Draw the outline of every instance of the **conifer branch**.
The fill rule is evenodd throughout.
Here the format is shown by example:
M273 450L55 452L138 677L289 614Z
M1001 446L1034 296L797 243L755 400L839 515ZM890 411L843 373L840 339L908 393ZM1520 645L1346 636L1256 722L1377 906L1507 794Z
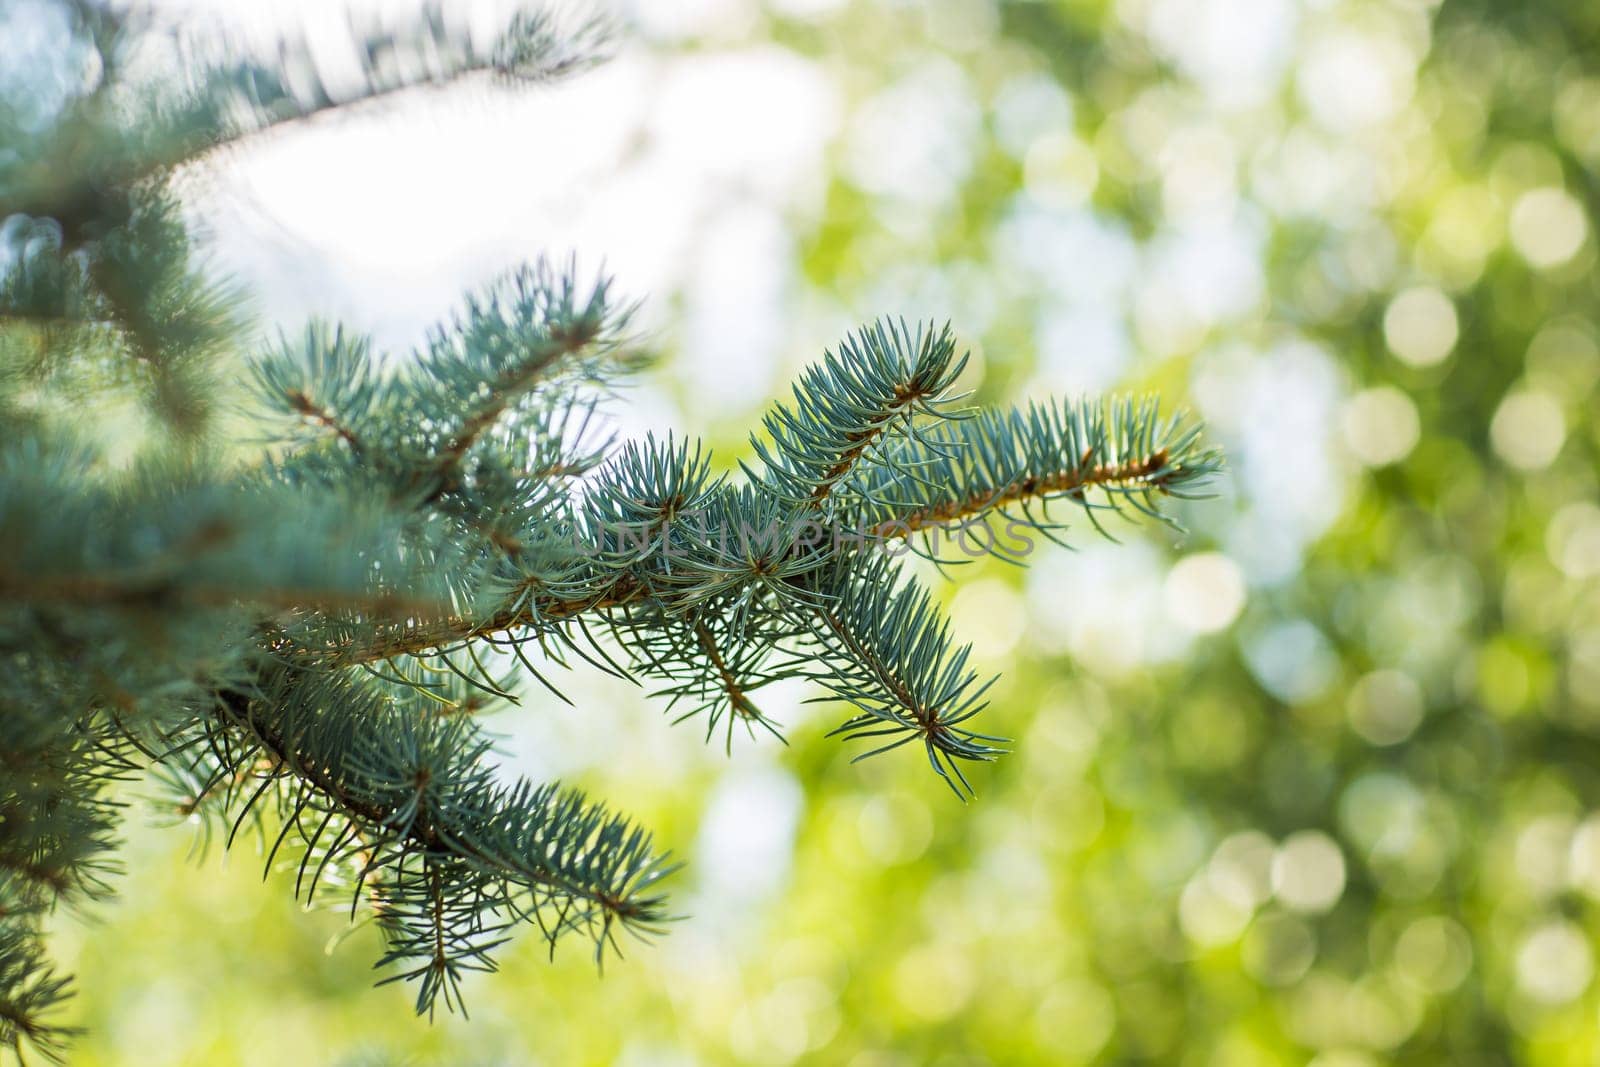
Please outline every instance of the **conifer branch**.
M252 386L263 406L307 423L314 431L328 433L345 442L354 456L360 457L367 450L357 429L384 400L384 384L371 361L370 344L366 338L346 334L342 328L312 321L295 341L281 334L274 348L252 363Z
M433 334L425 351L419 355L420 374L443 395L432 404L443 409L447 400L459 414L453 429L442 435L436 463L442 472L454 467L483 435L522 397L546 382L555 370L598 376L600 359L615 350L632 309L612 307L609 278L599 278L585 294L580 291L573 265L559 275L544 261L515 271L467 301L465 311ZM577 356L590 353L584 364L573 366Z
M1221 465L1193 425L1161 416L1153 401L1061 404L998 413L958 410L955 388L964 366L948 328L883 321L861 329L801 374L790 398L766 413L741 476L723 474L697 442L652 436L612 450L588 437L595 406L633 361L622 341L632 307L615 305L608 282L536 262L477 292L406 361L381 362L366 339L320 323L279 339L254 366L254 391L272 449L231 467L200 451L219 360L242 336L236 294L210 278L164 180L176 167L257 133L477 73L543 78L583 65L593 43L527 16L487 48L431 11L410 28L362 35L355 90L326 85L302 43L287 43L274 63L219 61L178 94L131 83L134 20L85 0L69 0L73 31L100 55L100 76L37 129L21 130L0 161L0 216L26 216L0 237L0 687L0 1033L0 1046L58 1049L45 1015L67 988L41 961L39 917L49 905L103 895L118 815L102 788L127 770L154 763L176 792L175 809L233 838L253 825L296 867L296 896L340 880L385 932L387 980L414 980L419 1012L462 1009L462 976L494 967L494 952L520 926L588 936L599 958L622 930L647 937L667 920L656 885L672 868L640 827L567 789L498 779L473 710L519 697L502 666L510 655L560 698L524 650L536 641L553 662L661 682L668 707L718 726L776 729L751 698L764 685L807 678L855 709L835 732L889 749L916 742L958 796L971 790L960 764L995 758L998 740L970 729L988 691L925 589L901 579L886 544L997 515L1052 537L1051 504L1162 515L1163 498L1192 496ZM51 416L76 389L136 385L145 409L188 440L185 459L141 460L125 472L92 447L64 445Z
M99 574L37 578L0 570L0 595L14 604L24 602L39 606L58 606L114 608L171 608L185 605L209 608L226 608L248 603L282 611L337 612L355 611L372 616L402 616L435 608L438 602L388 593L291 586L255 587L174 580L169 576Z
M1220 470L1220 453L1201 442L1199 428L1180 415L1163 416L1155 399L1121 399L981 412L972 418L936 427L920 438L900 441L891 462L864 468L848 514L876 541L903 539L932 528L957 526L993 514L1010 516L1013 507L1023 510L1022 526L1048 534L1055 525L1032 515L1031 507L1062 499L1081 507L1098 528L1095 509L1120 510L1123 504L1166 524L1172 521L1157 507L1157 498L1194 496ZM1100 493L1099 504L1089 494Z
M356 892L375 892L392 947L384 962L421 957L420 965L396 977L421 978L418 1011L430 1010L437 994L456 1007L455 973L488 951L477 935L517 920L538 924L552 941L568 930L586 930L599 948L608 943L615 923L647 936L665 920L660 900L648 890L672 869L650 850L648 836L568 790L497 785L481 758L488 747L467 718L418 717L354 682L278 669L260 692L221 691L214 730L244 727L253 744L238 748L224 736L200 752L201 759L221 759L210 777L243 782L229 791L236 801L235 826L277 781L279 807L294 812L293 826L307 809L325 814L314 833L301 830L307 861L314 861L307 900L332 863L356 862ZM472 892L450 897L451 922L441 925L440 877L448 871L453 891L470 882ZM346 824L325 846L318 846L329 816ZM420 860L426 873L420 881L407 873ZM265 755L268 769L242 775Z
M948 392L966 365L966 357L954 358L954 341L947 327L937 333L919 323L914 333L905 323L877 322L842 342L837 353L825 352L822 361L806 369L793 389L793 407L777 403L762 421L770 442L752 436L752 445L764 469L750 474L785 500L819 509L870 451L896 429L908 427L914 415L937 415L955 399Z
M364 450L360 440L349 426L342 422L330 408L319 404L303 392L290 392L286 397L291 409L304 417L314 425L331 432L346 443L354 454L358 455Z
M81 1030L58 1024L54 1018L71 994L72 978L60 974L46 959L36 933L9 919L0 920L0 1047L7 1047L20 1064L25 1062L24 1047L35 1051L52 1063L64 1062L67 1044Z
M701 651L710 662L723 689L732 713L747 720L760 720L765 717L749 698L737 675L730 669L712 634L703 621L697 620L691 625Z
M985 743L1005 740L975 732L961 725L985 708L983 696L993 681L979 684L976 673L966 668L970 647L952 648L948 621L940 618L926 591L909 582L897 586L893 568L883 556L866 556L844 562L824 586L812 609L822 628L816 639L838 656L815 674L820 684L861 711L832 732L847 739L898 738L860 756L866 758L920 739L933 769L959 796L972 790L956 760L989 761L1004 751Z

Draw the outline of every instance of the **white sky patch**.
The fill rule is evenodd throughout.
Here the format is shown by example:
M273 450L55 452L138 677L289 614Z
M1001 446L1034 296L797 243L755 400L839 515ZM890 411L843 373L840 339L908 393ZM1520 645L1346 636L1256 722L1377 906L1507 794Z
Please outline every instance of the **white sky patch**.
M930 208L952 200L971 169L973 147L983 117L965 73L949 60L930 57L913 71L861 103L855 110L846 142L844 172L861 188L887 197L903 199Z
M628 0L624 5L633 23L648 35L665 40L677 40L742 32L754 24L759 16L759 4L754 0L672 0L666 3L659 0Z
M883 316L906 318L910 322L950 322L961 347L974 343L993 320L1001 296L993 268L967 261L944 264L907 260L891 264L859 290L848 295L849 330ZM979 379L972 372L981 368L970 364L963 378L969 384ZM801 352L806 361L815 358L815 349Z
M703 51L691 56L653 54L623 32L615 58L577 77L549 85L504 89L478 83L403 96L387 104L255 139L191 180L189 189L222 267L245 280L267 320L292 324L309 315L337 318L393 347L407 347L458 304L463 291L512 266L545 253L562 261L576 249L581 267L615 274L619 295L646 298L639 325L658 332L681 319L669 312L673 295L691 274L683 267L707 227L722 225L722 239L772 249L771 218L817 210L825 183L825 149L840 121L837 90L812 62L776 46ZM185 19L204 13L246 44L261 44L284 32L306 31L336 67L340 46L348 48L347 11L415 12L400 3L290 3L269 11L225 0L167 0ZM751 286L718 294L774 320L762 327L745 316L743 335L773 330L786 306L773 300L773 277L745 272ZM449 15L487 35L508 4L453 5ZM729 202L754 205L741 219L755 228L744 237L729 237L722 215ZM782 253L759 260L785 267L794 257ZM752 367L745 385L763 377Z
M787 881L795 835L803 805L801 788L790 773L748 757L723 775L712 793L695 846L693 866L699 884L695 902L687 910L723 921L734 915L753 916L753 906L780 891Z
M1206 351L1195 363L1191 389L1204 417L1227 449L1234 478L1244 505L1225 538L1229 556L1240 563L1250 584L1272 584L1294 575L1306 546L1327 528L1342 509L1347 479L1333 447L1344 384L1339 366L1324 349L1307 341L1295 339L1263 352L1238 344Z
M1393 34L1380 35L1363 30L1342 27L1320 30L1309 38L1297 66L1296 77L1300 99L1323 128L1339 133L1352 133L1378 125L1395 116L1412 99L1418 58Z
M226 264L255 281L269 298L268 312L341 314L387 338L413 337L455 302L462 288L521 260L578 249L587 265L604 264L618 279L620 293L647 296L643 322L658 327L667 321L662 309L685 275L683 260L734 195L780 211L820 181L821 144L832 134L833 104L809 65L788 53L762 52L664 62L633 52L565 84L521 91L420 96L403 110L369 120L353 119L273 138L242 154L226 183L218 245ZM782 308L746 293L768 315ZM759 122L748 102L759 99L768 113Z
M1310 342L1291 339L1264 350L1235 343L1204 350L1190 372L1190 390L1207 425L1229 454L1228 479L1243 506L1228 518L1221 540L1252 586L1285 581L1297 572L1306 548L1341 513L1349 475L1336 447L1339 408L1345 388L1341 369L1327 351Z
M1120 382L1132 359L1132 343L1119 309L1087 304L1067 304L1051 302L1041 310L1034 332L1038 363L1037 371L1049 384L1050 391L1070 395L1099 394Z
M820 199L825 184L824 149L838 129L842 105L836 87L814 63L787 49L768 45L718 53L695 53L667 60L663 78L646 89L650 95L660 94L649 133L667 168L707 178L721 186L753 191L778 204L802 204ZM714 206L722 189L714 186L703 194Z
M1383 200L1377 187L1380 162L1369 151L1353 150L1349 144L1309 124L1299 124L1268 145L1251 159L1251 192L1255 199L1277 214L1288 217L1306 217L1353 227L1363 213Z
M1219 125L1197 124L1182 128L1169 138L1159 155L1164 213L1171 225L1180 227L1228 222L1233 217L1238 199L1236 176L1238 165L1234 140Z
M705 413L736 415L763 404L774 389L774 376L785 346L784 321L793 280L791 264L797 259L791 232L775 211L752 201L733 206L710 221L697 246L686 299L688 309L683 348L679 360L696 407Z
M0 69L0 95L11 105L24 109L16 117L22 124L45 123L81 88L80 79L86 68L87 49L74 39L67 6L36 0L13 0L0 10L0 39L6 42L6 62Z
M1054 551L1040 554L1025 573L1026 600L1032 624L1025 635L1044 651L1066 650L1089 671L1115 679L1145 665L1175 659L1187 648L1188 635L1163 623L1163 568L1157 549L1147 541L1134 541L1113 545L1099 540L1081 518L1067 536L1077 536L1078 551L1069 553Z
M1299 17L1292 0L1208 0L1203 4L1186 0L1156 0L1144 9L1144 26L1153 44L1204 91L1214 106L1232 110L1263 104L1276 88L1294 52L1294 38Z
M1243 318L1261 305L1266 285L1262 260L1262 227L1236 219L1198 224L1183 230L1169 230L1159 235L1144 249L1142 280L1135 302L1136 329L1142 344L1159 355L1177 354L1197 343L1210 328Z
M992 122L996 139L1007 152L1020 160L1041 137L1070 135L1074 129L1074 104L1068 91L1046 73L1030 72L1014 76L1003 83L992 102Z
M768 6L776 12L796 18L820 18L831 14L845 7L849 0L768 0Z
M994 238L997 269L1016 264L1055 300L1067 299L1087 305L1120 306L1139 266L1139 251L1125 223L1083 210L1062 210L1045 207L1025 196L1017 199L1004 219L996 227Z

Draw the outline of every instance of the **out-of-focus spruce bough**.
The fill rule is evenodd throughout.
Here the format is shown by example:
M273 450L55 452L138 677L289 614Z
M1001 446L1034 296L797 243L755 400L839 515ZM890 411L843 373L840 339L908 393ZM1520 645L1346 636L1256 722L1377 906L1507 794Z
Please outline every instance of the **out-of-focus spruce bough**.
M306 898L334 882L387 933L389 979L416 979L418 1011L459 1006L462 973L493 968L491 951L524 924L551 940L576 931L602 952L621 930L648 936L668 917L657 883L672 867L643 829L568 789L500 779L473 711L505 700L523 668L559 698L548 669L574 661L660 685L673 710L730 735L736 723L776 731L752 695L773 680L807 676L855 709L837 731L878 751L915 744L958 793L967 787L960 763L996 756L996 740L971 728L985 691L926 591L897 575L898 549L939 552L930 535L981 522L996 553L1020 550L1019 532L1057 537L1049 506L1141 511L1196 490L1220 463L1193 426L1145 401L1065 402L996 413L963 407L952 389L963 366L948 332L887 322L865 328L822 357L767 416L739 477L720 476L697 445L651 438L613 448L589 431L596 398L628 366L627 315L606 282L535 264L472 296L410 359L377 361L363 338L315 324L246 355L238 297L199 266L171 190L173 173L258 132L400 91L479 75L510 81L547 78L585 65L595 35L524 15L488 45L426 13L407 28L356 35L358 77L327 85L304 45L285 44L274 63L197 60L166 35L84 1L61 6L77 52L63 62L82 85L59 102L0 101L0 781L0 1043L57 1056L68 1034L56 1012L69 990L39 941L45 912L109 893L118 817L107 783L153 766L182 813L200 815L229 839L249 825ZM254 379L253 416L270 439L255 451L215 448L218 398L247 365ZM133 459L109 456L81 418L108 398L134 398L150 427ZM163 48L185 73L149 79Z

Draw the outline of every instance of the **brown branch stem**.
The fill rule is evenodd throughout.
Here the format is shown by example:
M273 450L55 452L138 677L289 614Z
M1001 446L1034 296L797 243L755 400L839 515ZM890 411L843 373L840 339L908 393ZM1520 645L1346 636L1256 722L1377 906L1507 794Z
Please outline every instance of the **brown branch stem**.
M747 719L761 719L761 713L745 693L737 678L728 667L712 635L703 622L696 620L693 626L697 641L718 674L734 712Z
M1163 448L1143 457L1088 467L1079 466L1044 476L1025 478L998 489L974 492L962 497L913 510L904 515L875 524L868 532L869 536L881 540L906 537L924 528L952 523L1028 499L1079 493L1098 486L1108 487L1149 480L1169 463L1169 453ZM1159 481L1150 481L1151 488L1161 489Z

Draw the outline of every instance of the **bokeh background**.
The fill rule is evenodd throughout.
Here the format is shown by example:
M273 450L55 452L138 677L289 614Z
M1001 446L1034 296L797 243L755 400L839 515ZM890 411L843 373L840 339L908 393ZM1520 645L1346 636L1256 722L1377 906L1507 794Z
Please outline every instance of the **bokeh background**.
M1596 182L1600 177L1600 7L1583 0L882 0L643 0L623 9L615 59L580 79L534 90L426 93L257 139L180 181L216 261L254 293L262 331L336 316L401 354L471 286L542 251L608 269L644 303L640 325L661 359L612 409L625 431L673 426L704 435L731 464L767 400L846 329L882 313L947 320L974 355L969 383L986 403L1110 389L1152 389L1199 412L1231 459L1218 499L1185 509L1186 534L1118 526L1119 544L1079 529L1075 551L1039 551L1025 570L975 563L938 587L981 664L1002 673L987 727L1015 738L1015 754L975 773L976 802L958 804L912 752L858 764L825 733L839 712L776 689L763 706L789 726L790 745L738 738L731 758L625 685L578 673L570 709L539 694L496 717L508 769L581 783L649 824L689 864L672 882L681 923L599 974L579 945L546 954L528 937L468 989L472 1019L415 1020L404 987L371 988L378 936L333 910L300 911L250 844L225 855L147 805L129 809L134 853L117 902L59 922L56 947L80 977L78 1064L1077 1064L1600 1064L1600 506L1597 502ZM297 28L335 52L348 38L344 5L156 1L167 17L249 48ZM47 55L55 32L42 4L10 0L7 53ZM0 86L49 94L39 68L7 60Z

